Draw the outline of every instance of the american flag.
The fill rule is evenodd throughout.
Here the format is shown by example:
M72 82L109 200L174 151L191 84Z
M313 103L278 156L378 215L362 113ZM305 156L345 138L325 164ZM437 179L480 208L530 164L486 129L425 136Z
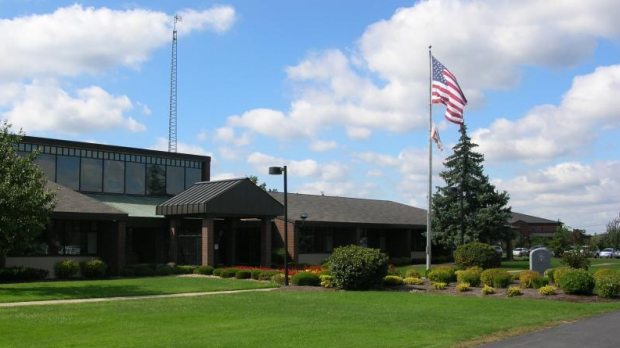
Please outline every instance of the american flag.
M441 103L446 105L446 109L445 118L449 121L458 124L463 124L463 110L467 102L467 101L454 75L443 65L436 59L432 57L432 94L431 103Z

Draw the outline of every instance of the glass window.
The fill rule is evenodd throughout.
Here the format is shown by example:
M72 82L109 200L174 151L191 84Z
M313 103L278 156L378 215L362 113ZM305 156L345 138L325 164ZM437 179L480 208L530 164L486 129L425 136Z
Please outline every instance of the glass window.
M192 186L197 182L201 181L201 170L197 169L187 168L186 169L185 189L186 189Z
M81 163L81 184L80 191L98 192L102 192L102 169L102 160L86 158L82 158Z
M166 185L166 193L172 195L176 195L184 190L184 168L179 167L167 166Z
M124 193L124 188L125 166L124 162L108 160L104 161L104 179L103 186L104 192L113 193Z
M166 176L165 167L161 165L149 164L147 167L147 185L146 190L148 195L166 195Z
M78 157L58 156L57 159L57 178L56 182L62 185L77 191L79 190L80 160Z
M126 163L126 193L131 194L136 194L145 195L145 165L138 163Z
M52 181L56 181L56 156L47 154L39 154L33 162L38 165L43 171L48 180Z

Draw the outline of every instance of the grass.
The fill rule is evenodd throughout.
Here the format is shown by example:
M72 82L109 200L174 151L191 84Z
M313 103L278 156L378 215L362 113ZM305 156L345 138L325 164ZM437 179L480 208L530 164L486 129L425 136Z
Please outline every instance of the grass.
M278 291L265 293L249 293L189 298L160 299L14 308L0 308L0 347L189 347L448 347L468 341L480 342L484 336L503 337L509 333L529 331L541 326L618 309L620 303L574 303L522 299L478 298L398 292L303 292Z
M0 303L28 301L97 298L127 296L136 296L166 294L250 289L276 287L272 283L249 281L241 281L233 279L205 278L193 278L170 276L166 277L134 278L106 280L62 281L51 281L27 283L5 284L0 284Z

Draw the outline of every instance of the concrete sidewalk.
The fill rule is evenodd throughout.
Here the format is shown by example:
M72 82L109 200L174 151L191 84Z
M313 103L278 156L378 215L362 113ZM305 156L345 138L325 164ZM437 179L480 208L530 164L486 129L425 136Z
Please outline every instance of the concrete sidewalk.
M139 300L148 299L171 298L192 297L216 295L232 294L252 292L263 292L275 290L279 288L269 288L265 289L257 289L241 290L223 291L203 292L199 292L175 294L154 295L119 297L100 298L82 299L60 300L33 301L25 302L0 303L0 308L18 307L33 306L67 304L84 303L105 302L116 301Z
M480 348L530 348L534 347L549 348L585 348L589 347L598 348L612 348L620 347L620 311L616 311L598 316L560 325L555 327L515 337L500 341L478 346Z

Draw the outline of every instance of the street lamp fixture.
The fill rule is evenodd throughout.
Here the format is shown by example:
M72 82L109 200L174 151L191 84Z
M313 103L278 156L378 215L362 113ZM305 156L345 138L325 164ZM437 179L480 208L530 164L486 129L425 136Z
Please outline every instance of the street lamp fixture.
M269 167L269 175L283 175L284 185L284 250L285 248L284 257L285 279L285 285L288 286L289 284L288 258L288 215L287 192L287 165L282 167Z

